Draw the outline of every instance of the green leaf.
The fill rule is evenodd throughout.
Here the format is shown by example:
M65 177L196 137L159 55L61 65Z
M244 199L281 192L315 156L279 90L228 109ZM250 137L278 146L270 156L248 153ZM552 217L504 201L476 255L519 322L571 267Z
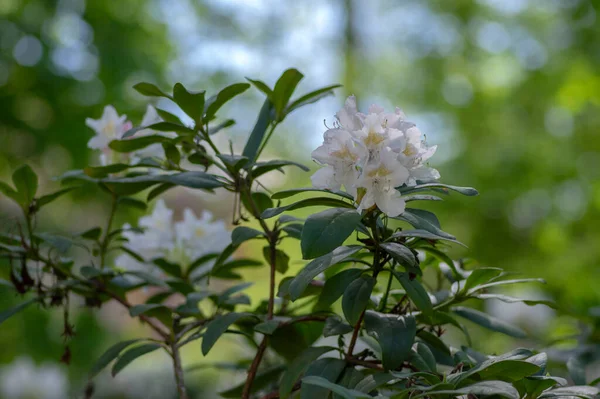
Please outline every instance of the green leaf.
M396 238L406 237L413 238L422 238L428 240L435 240L433 241L444 240L449 241L460 245L465 246L464 244L455 239L452 239L446 236L441 236L426 230L418 229L412 230L405 230L395 233L387 239L390 240Z
M295 69L292 68L285 71L278 80L275 85L273 92L272 99L279 121L283 120L285 116L284 110L296 87L303 77L302 73Z
M332 208L312 215L307 218L302 231L301 242L302 253L304 259L312 259L326 254L332 251L341 245L350 236L361 219L361 215L355 209L339 208Z
M163 150L167 160L171 162L173 165L177 166L180 164L181 160L181 154L178 149L174 144L170 143L162 143Z
M361 392L368 393L393 380L397 378L392 375L387 373L375 373L367 376L358 383L354 388L356 390Z
M524 279L515 279L509 280L495 281L488 283L479 285L472 289L468 291L467 295L471 295L476 292L485 289L493 287L507 285L511 285L525 283L533 283L533 282L537 283L546 284L545 280L538 278L528 278Z
M281 399L285 399L289 397L298 378L304 373L311 363L322 355L336 349L332 347L309 347L293 360L284 373L281 379L279 387L279 394Z
M119 206L123 206L144 211L147 210L147 204L143 201L134 198L128 197L122 197L118 199L118 204Z
M326 337L346 334L353 331L353 327L346 323L338 316L334 315L326 319L325 324L323 331L323 336Z
M344 270L337 274L327 279L324 285L316 307L318 309L327 309L341 297L350 283L354 281L363 273L362 269L351 268Z
M336 84L319 89L308 93L291 102L288 106L286 110L286 115L297 109L301 107L318 101L323 98L334 94L333 89L340 87L342 85Z
M438 188L451 190L467 196L476 196L479 194L477 190L473 188L468 187L464 187L454 186L438 183L428 183L426 184L422 184L410 187L402 188L398 190L404 195L413 192L434 189Z
M226 167L230 169L235 171L239 171L243 167L250 161L247 157L238 155L218 154L217 157L222 160Z
M262 92L267 96L267 99L271 100L273 96L273 90L267 85L263 82L259 80L254 80L246 77L247 80L254 86Z
M20 194L7 184L3 182L0 182L0 192L1 192L6 196L14 201L19 204L21 204L21 199Z
M254 162L258 151L265 135L266 131L272 120L271 116L273 108L271 101L267 98L263 104L256 123L250 135L243 151L242 155Z
M62 189L50 194L45 195L38 198L36 204L38 208L40 208L54 201L69 192L79 187L67 187L69 188Z
M279 376L285 368L284 366L277 366L268 370L257 374L256 378L254 379L250 393L255 393L263 389L270 384L277 380ZM221 392L218 394L224 398L231 399L238 399L242 397L243 391L245 384L245 380L242 383L226 391Z
M297 300L310 283L316 276L330 267L342 261L360 250L360 246L339 247L331 253L315 259L308 263L299 274L295 277L290 285L289 291L292 300Z
M283 199L291 197L296 195L305 193L310 192L315 192L331 194L343 197L352 201L354 200L353 196L347 193L340 191L334 191L322 189L310 188L300 188L296 189L291 189L280 191L276 193L271 196L272 199Z
M149 135L151 136L146 136L131 138L123 140L114 140L109 143L109 146L113 151L126 153L135 151L157 143L169 143L173 141L173 139L167 137L156 135ZM85 173L93 177L102 177L101 174L116 173L126 169L130 166L129 165L121 164L115 164L104 167L88 168L85 169Z
M438 236L446 238L450 240L455 240L456 238L440 229L439 222L435 216L429 212L417 209L407 208L404 213L394 219L402 220L410 224L417 229L425 230ZM433 218L430 216L433 215Z
M344 292L342 300L342 309L347 321L353 326L359 322L361 315L368 305L372 291L377 282L377 280L371 276L361 275L349 285Z
M267 209L262 213L261 218L266 219L276 216L284 212L313 206L325 206L343 208L356 209L352 204L333 198L322 197L318 198L312 198L304 199L286 206L279 207L275 208L271 208Z
M570 357L567 362L567 367L569 374L575 385L586 385L586 378L585 365L580 358L574 357Z
M520 298L512 297L500 294L478 294L473 297L475 298L485 300L490 299L494 299L499 300L503 302L510 303L523 303L529 306L544 305L554 309L558 307L553 301L547 300L529 300Z
M415 339L416 331L416 322L414 317L410 316L406 316L388 315L368 310L366 311L364 320L367 333L376 339L380 346L382 351L382 363L385 369L389 370L399 368L408 357Z
M200 125L202 122L202 115L204 110L205 96L205 91L193 92L189 91L180 83L175 83L173 90L173 100L183 111L195 121L196 125Z
M159 116L163 121L171 123L178 125L182 125L180 118L173 114L165 110L159 108L155 108L156 111Z
M232 312L216 318L208 324L207 328L203 337L201 346L203 355L206 355L212 348L216 342L227 329L242 318L257 317L250 313L236 313Z
M213 135L217 133L223 129L233 126L236 122L234 121L236 120L228 119L224 121L215 126L209 127L208 132L209 135Z
M285 166L296 166L304 171L309 171L309 168L299 163L291 161L277 160L273 160L265 162L257 162L251 171L251 175L256 178L264 174L274 170L279 170L283 172L281 168Z
M148 344L140 345L128 350L120 356L113 366L111 373L113 377L115 376L128 365L137 358L154 351L162 347L159 343L150 343Z
M294 238L300 240L301 238L303 228L303 224L297 223L293 223L283 226L281 229L288 234L289 237Z
M478 268L472 271L467 278L462 289L463 292L467 292L472 288L484 283L486 283L502 274L502 269L497 268L481 267L483 268Z
M33 298L31 299L26 301L16 306L6 310L0 312L0 324L1 324L9 318L19 312L23 310L33 303L37 302L39 298Z
M505 334L517 338L524 338L528 336L524 331L517 327L511 325L499 319L495 318L477 310L459 306L452 309L453 312L487 329Z
M307 376L302 379L303 384L319 386L335 393L341 396L345 399L365 399L372 398L371 396L365 393L352 389L346 388L340 385L334 383L322 377L316 376Z
M318 376L330 382L335 382L338 378L346 366L346 362L342 360L333 358L323 358L315 361L309 366L305 373L305 377L312 376ZM301 386L300 399L328 398L330 392L329 388L319 387L315 385L305 384Z
M384 249L387 253L391 255L393 259L401 265L410 268L414 268L418 267L418 263L416 257L412 251L407 247L401 244L397 243L381 243L380 247Z
M206 115L205 116L207 120L211 120L219 109L227 102L236 96L246 91L250 86L249 84L245 83L239 83L228 86L219 92L213 100L209 99L207 102L208 106L206 110Z
M147 283L151 285L162 287L168 287L168 284L164 281L159 278L154 276L151 274L145 272L139 271L127 271L123 274L127 274L135 276L141 279Z
M586 386L573 386L569 387L566 387L554 389L545 392L540 395L537 399L558 398L563 398L573 396L580 398L592 399L598 397L596 396L600 393L600 389L594 387Z
M100 357L95 363L92 367L90 371L89 378L93 378L95 376L101 371L112 361L119 356L119 355L124 349L133 344L144 339L133 339L131 340L123 341L116 344L107 349Z
M24 164L15 170L12 176L13 183L21 199L21 204L25 206L29 205L35 197L38 187L38 178L36 174L29 165Z
M428 293L417 279L410 279L407 273L403 273L396 271L392 271L397 280L399 281L409 297L419 310L426 314L431 314L433 311L433 306L430 298Z
M272 335L282 322L279 320L268 320L263 322L262 322L254 326L254 330L261 333L268 335Z
M72 247L73 241L71 238L49 233L45 232L37 233L34 235L47 244L57 249L60 254L66 254L71 247Z
M281 273L286 273L289 267L289 263L290 259L288 255L284 252L278 249L275 252L275 266L277 271ZM263 255L267 263L271 264L271 255L269 246L265 246L263 249Z
M145 96L156 97L163 97L171 99L171 96L161 91L158 87L153 84L145 82L141 82L134 85L133 88L141 94Z
M411 364L412 364L420 370L435 373L437 372L436 361L435 357L431 351L428 346L421 342L417 342L413 347L409 360Z
M426 397L436 395L481 395L486 397L496 395L510 399L519 399L520 397L519 393L511 384L501 381L483 381L459 389L451 390L433 390L414 396L414 398Z
M134 194L147 188L160 183L168 183L189 188L211 190L215 188L222 187L224 184L217 179L214 175L198 171L191 171L164 175L143 175L134 177L116 178L109 178L100 180L104 183L112 190L118 194L125 195L129 195Z
M141 305L137 305L130 307L129 312L131 317L136 317L142 314L144 314L152 310L161 308L165 309L165 306L160 304L139 304Z
M238 226L232 231L231 236L231 245L235 247L239 246L244 242L256 237L260 236L264 237L264 233L255 229L249 227L243 226Z

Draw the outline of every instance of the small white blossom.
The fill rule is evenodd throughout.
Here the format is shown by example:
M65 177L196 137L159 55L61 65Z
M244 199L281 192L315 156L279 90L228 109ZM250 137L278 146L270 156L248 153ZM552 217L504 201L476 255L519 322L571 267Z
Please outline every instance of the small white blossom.
M355 96L350 96L346 101L344 106L336 115L335 128L325 131L323 144L313 151L312 158L323 166L311 178L314 187L333 190L339 190L343 186L346 191L354 197L359 206L359 210L368 209L375 205L387 215L396 216L404 211L405 204L396 188L405 185L415 185L419 181L426 181L438 179L440 173L424 164L435 153L436 147L427 147L414 123L407 121L403 112L398 108L391 114L378 105L372 105L366 114L358 112Z
M7 399L63 399L68 397L68 380L66 374L60 366L48 363L37 366L28 358L22 357L17 359L11 364L5 367L0 370L0 397Z
M150 263L153 259L162 258L185 267L199 257L209 254L222 252L231 241L230 234L224 221L220 220L213 220L213 216L209 211L204 211L199 219L190 208L184 209L184 217L182 221L174 222L173 217L173 211L167 207L163 200L158 200L151 215L143 217L139 220L139 227L143 229L142 233L131 230L131 226L125 224L123 236L128 239L127 248L142 256L146 262L142 264L126 253L118 257L115 262L117 266L129 270L142 270L156 274L160 271ZM213 266L208 263L202 271ZM194 273L200 273L199 269Z

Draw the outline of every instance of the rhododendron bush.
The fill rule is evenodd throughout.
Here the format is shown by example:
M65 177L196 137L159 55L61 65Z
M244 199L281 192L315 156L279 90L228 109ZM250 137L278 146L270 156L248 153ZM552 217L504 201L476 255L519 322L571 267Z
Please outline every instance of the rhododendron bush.
M437 148L426 143L424 133L398 108L390 112L377 105L359 111L354 95L348 98L323 135L323 143L311 153L318 167L311 178L312 187L270 192L260 183L266 173L308 167L289 160L262 160L261 156L287 116L308 105L332 94L337 85L294 96L303 74L292 68L284 72L273 88L257 80L232 85L209 97L204 91L192 91L177 83L169 93L147 82L134 86L144 96L171 99L192 121L188 126L174 114L150 105L137 127L110 105L99 118L85 121L94 133L87 146L98 154L99 165L65 173L57 179L65 186L56 192L39 193L37 176L27 164L15 170L12 183L1 183L0 190L20 206L23 217L16 234L1 235L0 252L10 263L10 283L24 300L19 306L0 312L0 323L28 306L63 309L65 345L64 362L69 360L68 340L78 329L69 322L70 298L80 296L91 310L114 300L151 329L152 334L117 343L106 349L89 374L88 397L93 397L93 380L100 371L109 367L113 376L148 353L162 350L171 360L179 398L190 398L186 385L191 380L182 363L187 351L200 351L206 356L226 333L241 336L239 358L206 365L245 372L244 381L220 393L224 398L515 398L595 397L599 391L577 377L578 386L570 386L565 379L548 374L548 355L534 349L517 348L507 354L484 354L473 349L465 319L493 333L525 338L526 332L479 310L481 301L496 300L554 307L550 301L524 300L501 293L508 285L541 282L487 267L477 267L472 261L451 259L445 249L461 243L443 228L436 215L419 207L424 201L439 201L449 194L478 195L475 189L441 184L439 172L427 165ZM67 192L98 185L110 207L104 224L71 237L38 231L35 217ZM241 154L216 145L215 136L235 123L219 113L223 105L253 86L266 96ZM204 196L222 189L234 194L233 228L207 211L182 210L183 218L178 220L160 196L177 186L199 191ZM263 298L252 298L243 292L252 284L244 279L246 267L269 284ZM113 220L116 210L126 206L149 211L134 224L116 225ZM296 274L288 270L294 259L280 247L283 241L293 241L307 262ZM86 259L69 257L72 246L86 248ZM293 216L295 210L305 208L312 211L305 220ZM134 302L136 290L145 290L144 302Z

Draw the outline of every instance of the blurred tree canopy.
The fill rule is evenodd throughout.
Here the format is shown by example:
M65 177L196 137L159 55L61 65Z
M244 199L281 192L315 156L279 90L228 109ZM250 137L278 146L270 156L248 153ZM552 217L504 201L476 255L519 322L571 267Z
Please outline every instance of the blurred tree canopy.
M288 2L217 0L131 0L123 1L71 0L3 0L0 4L0 173L5 175L23 160L30 160L51 177L71 167L83 167L89 159L85 144L91 135L84 123L86 117L99 117L103 104L113 104L137 123L144 110L130 87L142 79L166 86L181 81L208 88L254 75L271 81L285 68L293 65L305 73L308 87L341 82L345 94L356 94L363 108L375 100L390 107L400 105L440 149L431 163L442 171L444 180L477 188L482 195L474 200L452 196L435 208L446 228L470 246L467 255L489 266L499 266L549 280L546 288L565 308L581 314L600 303L597 282L600 276L600 58L599 2L587 0L382 0L376 1L344 0ZM286 131L299 140L281 140L281 149L304 161L324 130L321 120L330 120L344 98L340 96L293 118ZM256 94L250 106L259 107L260 97ZM241 125L239 134L248 134Z

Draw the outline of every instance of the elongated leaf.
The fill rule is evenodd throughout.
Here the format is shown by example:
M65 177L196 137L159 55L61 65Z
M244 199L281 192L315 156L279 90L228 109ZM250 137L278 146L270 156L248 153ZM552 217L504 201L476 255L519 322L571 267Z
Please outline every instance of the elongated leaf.
M586 379L585 364L579 358L575 357L571 357L567 362L567 367L569 374L575 385L586 385Z
M13 183L19 195L22 200L22 205L27 205L31 203L35 197L38 187L38 178L36 174L33 170L29 165L24 164L15 170L12 176Z
M71 191L79 187L67 187L69 188L62 189L47 195L42 196L37 199L37 207L40 208L52 202Z
M214 99L213 101L207 101L207 104L210 103L207 108L205 117L208 120L212 119L216 113L223 105L234 97L246 91L250 86L248 83L238 83L228 86L220 91Z
M291 102L288 106L286 110L286 115L297 109L301 107L318 101L323 98L334 94L332 90L342 86L337 84L319 89L308 93Z
M341 396L345 399L364 399L371 398L371 396L365 393L352 389L346 388L340 385L334 383L330 381L325 378L318 376L307 376L302 379L303 384L318 386L324 388L337 394Z
M243 167L249 162L248 158L244 156L236 155L220 154L216 156L222 160L226 167L227 167L231 170L238 171Z
M168 143L173 141L173 139L167 137L155 135L151 135L121 140L114 140L109 143L109 147L113 150L119 152L132 152L149 146L158 143ZM111 171L108 173L116 173L126 169L129 165L120 166L124 164L111 165ZM89 173L99 174L95 173L98 169L86 168L86 174L95 177L103 177L101 176L94 176ZM103 169L107 169L109 167L104 167Z
M441 395L476 395L489 396L498 395L498 396L510 399L519 399L520 397L519 393L511 384L501 381L483 381L459 389L449 390L433 390L414 396L414 398L418 398L426 396Z
M171 98L170 94L165 93L161 90L155 85L150 83L145 82L141 82L134 85L133 88L141 94L145 96Z
M318 376L330 382L335 382L338 378L346 366L346 362L342 360L333 358L323 358L315 361L309 366L305 373L305 377L312 376ZM317 385L303 384L300 393L300 399L328 398L330 392L329 388L316 386Z
M279 170L283 172L281 168L285 166L295 166L299 168L304 171L308 171L310 169L305 166L299 163L291 161L277 160L272 160L265 162L257 162L253 168L251 172L252 176L256 178L264 174L274 170Z
M492 287L507 285L519 284L526 283L537 283L546 284L545 280L538 278L527 278L525 279L517 279L507 280L495 281L488 283L476 286L476 287L468 291L468 296L478 291Z
M160 308L165 308L165 306L160 304L139 304L141 305L137 305L130 307L129 312L131 317L136 317L142 314L144 314L152 310Z
M404 245L397 243L383 243L379 245L388 253L401 265L405 266L409 268L413 268L418 267L418 265L416 257L412 251Z
M349 194L341 191L332 191L323 189L309 188L299 188L297 189L291 189L280 191L276 193L271 196L272 199L283 199L291 197L296 195L305 193L310 192L317 192L331 194L339 196L353 201L353 197Z
M284 212L307 207L316 206L327 206L332 207L343 208L356 209L352 204L333 198L321 197L319 198L312 198L304 199L286 206L279 207L275 208L271 208L267 209L262 213L261 218L266 219L276 216Z
M272 383L277 380L278 376L282 373L285 368L284 366L277 366L268 370L257 374L256 378L254 379L250 393L255 393L263 389L268 385ZM219 395L224 398L233 399L238 399L242 397L243 391L245 384L245 380L242 383L232 388L222 392L219 392ZM247 368L247 366L243 366L242 370Z
M392 272L398 281L399 281L409 297L413 302L420 310L426 314L431 314L433 311L433 306L430 298L428 293L417 279L410 280L408 274L395 271Z
M493 317L477 310L464 307L454 307L453 312L487 329L505 334L517 338L524 338L528 335L524 331L501 320Z
M137 358L154 351L162 347L159 343L149 343L147 344L141 345L128 350L121 355L118 359L113 366L111 373L114 378L117 374L121 371L128 365Z
M0 312L0 324L1 324L9 318L19 312L23 310L38 300L37 298L33 298L31 299L26 301L16 306L6 310Z
M427 345L418 341L413 347L410 357L411 364L415 365L419 370L424 371L437 373L436 360L433 354Z
M254 86L266 95L268 99L272 100L273 94L273 90L267 85L263 82L259 80L254 80L246 77L247 80Z
M279 394L281 399L285 399L288 398L292 391L293 387L300 376L304 373L311 363L322 355L335 349L331 347L309 347L293 360L283 375L279 387Z
M301 244L302 253L304 259L312 259L326 254L332 251L341 245L350 236L361 219L361 215L355 209L341 208L332 208L312 215L307 218L302 231Z
M523 303L529 306L544 305L554 309L558 307L553 301L547 300L531 300L513 297L508 296L500 294L478 294L473 297L484 300L490 299L494 299L499 300L503 302L510 303Z
M248 317L256 317L250 313L234 313L232 312L216 318L208 324L207 328L204 335L201 346L203 355L207 355L221 335L226 332L229 327L240 319Z
M437 219L432 219L424 216L428 214L421 210L411 209L413 208L407 208L404 213L394 219L402 220L410 224L417 229L425 230L434 234L438 236L444 237L450 240L455 240L455 237L441 230L437 221Z
M279 120L283 120L285 115L284 110L288 103L288 102L301 79L303 78L303 74L293 68L292 68L285 71L276 83L273 90L272 99Z
M272 121L272 116L273 107L271 101L267 98L263 104L256 123L250 135L243 151L242 155L253 161L256 159L256 155L264 138L266 131Z
M89 377L92 378L105 368L110 362L117 358L124 349L133 344L144 339L133 339L131 340L123 341L113 345L104 352L92 367L90 371Z
M441 240L449 241L466 247L464 244L455 239L452 239L446 236L441 236L426 230L418 229L413 230L406 230L395 233L391 236L388 240L401 237L408 237L412 238L413 237L436 241Z
M479 194L477 190L473 188L467 187L462 187L449 185L438 183L429 183L425 184L420 184L415 186L398 189L404 195L413 192L417 191L421 191L433 189L445 189L455 191L461 194L468 196L475 196Z
M408 357L415 339L416 331L416 322L413 316L406 316L388 315L368 310L365 314L365 326L367 333L377 340L382 350L382 363L384 368L389 370L398 368Z
M345 316L349 323L354 326L359 320L362 313L366 308L369 302L372 291L377 281L376 279L370 276L362 275L351 283L344 292L342 300L342 308Z
M484 267L482 268L478 268L472 271L467 278L462 289L464 293L468 291L472 288L484 283L486 283L493 279L497 277L502 273L502 269L496 268L488 268Z
M545 392L540 395L537 399L558 398L563 398L573 396L580 398L592 399L597 397L600 392L599 388L588 386L572 386L570 387L566 387L553 389Z
M181 83L176 83L173 89L173 99L182 110L195 121L197 125L202 123L202 116L204 109L205 95L205 91L193 92L188 91Z
M344 260L360 250L360 246L339 247L331 253L315 259L306 265L302 271L295 277L290 285L289 290L292 300L297 300L310 283L316 276L330 267Z
M0 182L0 190L3 194L17 203L21 204L21 197L19 193L7 184L3 182Z
M316 307L318 309L326 309L328 308L341 297L345 290L351 282L357 279L364 271L360 269L351 268L342 271L326 280L325 285L324 285Z
M238 247L244 242L253 238L263 236L264 238L264 233L258 230L249 227L243 226L238 226L233 230L231 235L232 239L232 243L231 243L234 247Z
M335 315L327 318L325 324L323 331L323 336L326 337L346 334L353 331L353 327L343 321L339 316Z

